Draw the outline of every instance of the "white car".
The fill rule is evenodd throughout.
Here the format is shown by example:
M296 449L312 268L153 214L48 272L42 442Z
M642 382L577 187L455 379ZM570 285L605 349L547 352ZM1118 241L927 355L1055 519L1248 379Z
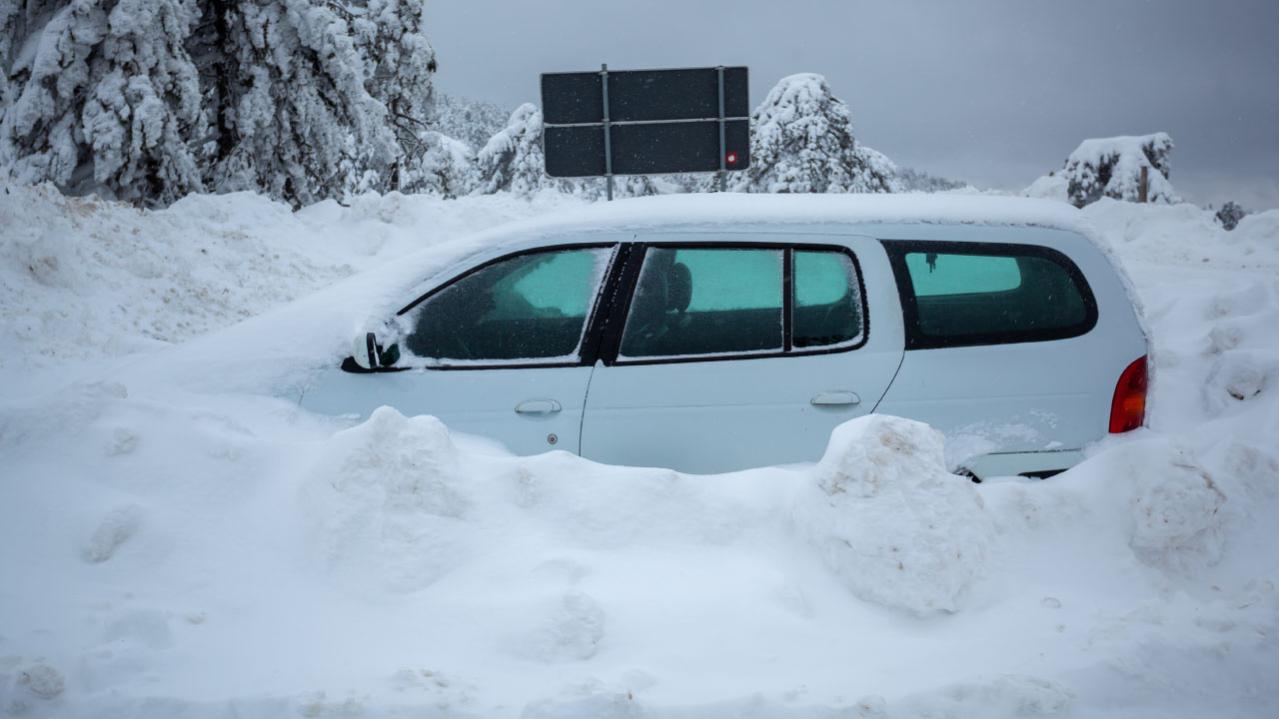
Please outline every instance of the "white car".
M1126 286L1105 252L1079 228L1074 208L1028 200L916 196L872 197L700 196L625 200L565 219L497 234L484 252L403 291L402 304L358 336L353 356L322 374L304 394L304 407L331 414L367 414L380 405L438 417L458 431L493 437L520 455L559 449L611 464L661 466L696 474L817 460L835 425L874 411L921 420L947 433L957 469L979 477L1014 474L1045 477L1078 461L1086 444L1143 425L1148 341Z

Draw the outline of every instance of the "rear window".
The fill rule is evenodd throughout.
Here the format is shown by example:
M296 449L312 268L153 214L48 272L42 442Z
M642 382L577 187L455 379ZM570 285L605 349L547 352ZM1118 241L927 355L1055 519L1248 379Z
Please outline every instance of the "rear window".
M946 243L934 242L884 242L890 253L902 301L909 349L1037 341L1068 338L1087 333L1096 322L1096 302L1082 274L1067 256L1050 248L1028 245Z

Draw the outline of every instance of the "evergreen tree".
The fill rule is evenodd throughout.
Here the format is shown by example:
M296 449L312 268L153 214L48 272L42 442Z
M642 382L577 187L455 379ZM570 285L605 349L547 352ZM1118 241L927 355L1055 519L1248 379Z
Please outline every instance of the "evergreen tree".
M897 189L891 164L879 153L858 147L854 139L848 107L832 94L824 78L815 74L799 74L784 78L773 88L760 106L752 113L751 166L745 173L738 173L730 178L730 187L736 191L778 193L876 192L891 192Z
M51 181L70 192L97 191L125 200L166 203L201 187L199 168L191 148L206 132L196 71L183 46L198 16L195 0L73 0L59 3L35 1L19 3L9 0L0 14L5 40L6 110L0 123L0 154L20 181Z
M298 205L363 190L410 189L458 154L430 129L434 53L422 31L420 0L0 0L0 100L0 159L20 181L53 181L70 194L94 191L129 200L166 203L202 187L219 191L256 190Z
M215 107L223 133L210 166L210 183L217 191L258 190L298 205L385 186L401 155L385 105L370 93L371 75L351 22L357 18L347 5L319 0L245 0L235 3L220 3L223 15L214 22L226 29L219 45L226 58L214 60L231 71L226 96Z
M546 177L542 140L543 124L541 111L531 103L524 103L513 112L502 130L493 135L477 155L479 179L478 192L486 195L505 190L524 197L548 187L567 192L576 190L574 181Z
M388 187L405 191L426 191L415 183L416 179L435 175L444 167L455 167L458 147L430 127L434 112L433 74L436 69L435 53L422 30L423 4L417 0L363 0L362 5L353 8L356 38L369 71L369 91L386 109L388 123L395 133L400 155L387 179Z
M493 104L471 100L437 92L430 122L432 129L465 142L473 148L482 148L490 138L504 127L511 114L509 109L503 109Z
M400 181L403 191L439 195L449 199L471 193L479 183L475 153L467 143L433 131L427 131L420 135L423 150L422 154L413 158L402 173Z

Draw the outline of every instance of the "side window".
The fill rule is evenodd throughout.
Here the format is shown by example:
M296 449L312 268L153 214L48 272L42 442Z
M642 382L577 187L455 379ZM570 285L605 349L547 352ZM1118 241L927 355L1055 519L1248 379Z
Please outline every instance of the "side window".
M1090 330L1096 320L1095 301L1079 269L1064 254L1048 248L1024 245L954 245L950 243L888 242L906 315L908 349L1048 340L1077 336Z
M847 254L837 251L810 251L796 250L793 256L792 346L798 349L826 347L859 341L863 333L863 311L860 285L852 259Z
M577 353L613 248L582 248L529 253L502 259L464 276L431 295L401 318L406 349L416 358L447 362L476 363L511 361L570 361Z
M775 249L715 248L711 249L651 247L646 252L622 336L619 355L625 358L711 355L779 351L783 348L783 251Z

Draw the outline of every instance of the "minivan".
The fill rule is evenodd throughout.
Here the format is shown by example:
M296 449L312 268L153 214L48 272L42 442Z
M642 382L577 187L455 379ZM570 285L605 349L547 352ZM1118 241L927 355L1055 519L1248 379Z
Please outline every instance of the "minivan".
M303 395L303 407L324 413L365 415L384 404L408 414L434 414L455 430L495 438L517 455L563 449L603 463L666 467L692 474L818 460L835 426L870 412L924 421L945 433L952 470L978 478L1012 475L1045 477L1073 465L1089 443L1142 426L1145 411L1148 341L1125 279L1068 205L1021 199L951 196L769 196L725 194L647 198L611 203L495 233L483 251L404 290L398 303L357 333L352 354L321 373Z

